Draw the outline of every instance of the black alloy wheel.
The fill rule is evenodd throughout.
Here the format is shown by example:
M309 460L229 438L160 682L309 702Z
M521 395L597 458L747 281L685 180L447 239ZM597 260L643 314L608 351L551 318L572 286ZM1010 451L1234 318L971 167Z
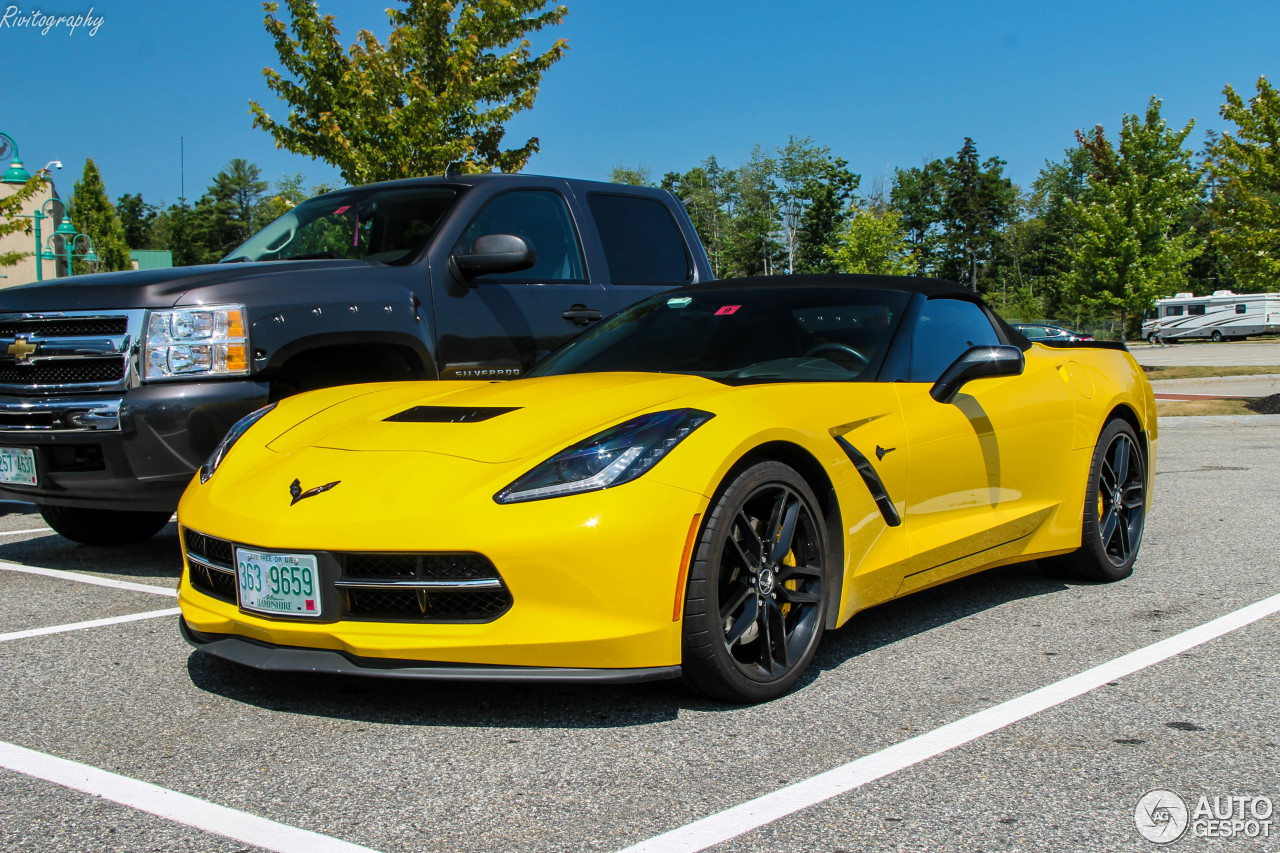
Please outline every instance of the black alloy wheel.
M1130 575L1141 544L1145 521L1147 492L1147 474L1144 456L1133 428L1125 421L1116 419L1107 423L1097 443L1091 467L1085 507L1081 549L1058 559L1057 564L1066 573L1079 578L1102 581L1117 581Z
M713 698L744 702L762 701L780 696L794 685L812 659L822 633L827 593L827 546L821 513L812 491L799 473L779 462L762 462L742 471L720 495L709 514L691 566L684 617L683 669L686 682L699 692Z

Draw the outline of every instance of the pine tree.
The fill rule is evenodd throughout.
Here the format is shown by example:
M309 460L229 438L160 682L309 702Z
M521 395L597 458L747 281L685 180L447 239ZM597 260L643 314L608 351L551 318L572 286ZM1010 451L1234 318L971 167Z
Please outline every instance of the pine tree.
M131 258L123 227L115 209L109 200L99 171L92 158L86 160L82 178L74 184L72 197L67 211L77 231L90 237L98 259L96 264L85 261L81 255L88 249L88 243L81 238L75 242L73 255L75 275L95 271L107 272L132 269Z

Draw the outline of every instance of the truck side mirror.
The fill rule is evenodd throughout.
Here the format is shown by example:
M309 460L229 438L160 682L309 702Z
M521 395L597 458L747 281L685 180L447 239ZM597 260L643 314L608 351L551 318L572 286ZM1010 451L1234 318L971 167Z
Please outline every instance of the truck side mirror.
M522 237L510 234L490 234L476 238L468 254L456 253L450 256L450 265L464 283L474 287L474 279L486 275L517 271L532 268L536 262L536 252Z
M985 377L1021 375L1024 368L1024 358L1021 350L1012 346L973 346L954 361L942 374L930 390L931 398L940 403L951 403L965 383L973 379Z

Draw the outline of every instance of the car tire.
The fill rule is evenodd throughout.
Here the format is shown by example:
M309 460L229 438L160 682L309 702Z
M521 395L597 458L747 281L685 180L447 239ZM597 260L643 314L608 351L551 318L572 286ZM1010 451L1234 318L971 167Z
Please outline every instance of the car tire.
M122 545L145 541L160 531L169 522L172 512L142 511L124 511L37 504L37 510L53 530L68 539L87 545Z
M1096 445L1090 469L1084 507L1081 547L1077 551L1048 561L1050 569L1059 575L1103 582L1117 581L1130 576L1140 548L1145 522L1147 487L1146 461L1136 434L1131 425L1121 419L1113 419L1106 424Z
M694 691L713 699L750 703L777 698L794 686L812 660L821 637L829 593L828 547L822 512L811 488L795 470L777 461L765 461L741 471L714 499L696 546L689 572L683 619L682 668L684 680Z
M1216 343L1220 343L1224 341L1224 337L1222 333L1218 330L1214 330L1211 335L1212 341Z

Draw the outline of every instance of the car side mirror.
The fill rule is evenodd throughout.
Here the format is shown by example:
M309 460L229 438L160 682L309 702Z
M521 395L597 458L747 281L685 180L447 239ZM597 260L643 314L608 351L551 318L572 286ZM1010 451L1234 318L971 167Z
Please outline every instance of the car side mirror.
M536 252L522 237L510 234L488 234L475 239L469 254L456 253L450 256L450 264L463 282L474 287L474 279L486 275L517 271L532 268L536 262Z
M987 377L1021 375L1025 363L1022 351L1015 346L973 346L954 361L934 384L930 391L931 397L939 403L951 403L964 385L972 379Z

